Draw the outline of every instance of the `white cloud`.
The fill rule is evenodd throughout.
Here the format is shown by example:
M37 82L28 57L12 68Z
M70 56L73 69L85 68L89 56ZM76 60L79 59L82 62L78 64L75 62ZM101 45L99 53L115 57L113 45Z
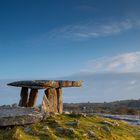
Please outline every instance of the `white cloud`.
M49 38L53 39L57 38L78 39L85 39L101 37L106 36L115 35L127 30L129 30L133 28L138 27L140 26L140 19L138 18L127 18L122 20L116 21L99 21L97 22L93 21L89 21L86 23L77 24L69 25L59 28L55 29L48 34Z
M137 80L131 80L130 82L129 80L129 85L135 85L137 82Z
M103 57L98 59L92 60L91 60L88 62L87 63L86 69L85 69L81 71L97 72L140 72L140 52L133 52L129 53L121 54L115 56L109 57Z

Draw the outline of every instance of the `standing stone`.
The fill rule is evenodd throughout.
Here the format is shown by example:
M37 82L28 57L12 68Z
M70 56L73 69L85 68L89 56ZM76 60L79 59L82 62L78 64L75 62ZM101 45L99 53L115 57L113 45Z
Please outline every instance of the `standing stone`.
M49 101L47 98L46 93L43 97L42 106L41 107L41 111L42 113L49 112L50 112L50 108Z
M57 107L57 96L56 89L54 88L49 88L45 90L45 93L49 102L49 103L50 110L48 111L55 113L57 113L58 112Z
M20 96L21 98L19 104L19 106L26 107L27 107L28 101L28 88L24 87L22 87Z
M60 88L58 88L56 89L57 93L57 105L58 113L62 114L63 110L63 104L62 93L62 89Z
M31 89L29 98L28 107L35 107L38 95L38 89Z

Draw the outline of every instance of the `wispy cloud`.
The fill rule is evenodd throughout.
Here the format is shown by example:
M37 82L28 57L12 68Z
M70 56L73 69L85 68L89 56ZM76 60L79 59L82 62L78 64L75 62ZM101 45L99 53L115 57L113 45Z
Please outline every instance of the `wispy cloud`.
M132 80L128 82L128 84L133 86L134 85L137 83L137 80Z
M90 60L87 64L86 69L85 69L81 71L92 72L140 72L140 52L133 52L129 53L121 54L111 57L103 57L98 59L92 60Z
M127 30L129 30L136 27L140 27L140 19L138 18L125 18L127 19L116 21L101 21L97 22L93 21L88 21L87 23L75 24L69 25L55 29L49 32L49 38L54 39L58 37L58 38L73 39L79 40L82 39L87 39L101 37L113 35L115 35Z

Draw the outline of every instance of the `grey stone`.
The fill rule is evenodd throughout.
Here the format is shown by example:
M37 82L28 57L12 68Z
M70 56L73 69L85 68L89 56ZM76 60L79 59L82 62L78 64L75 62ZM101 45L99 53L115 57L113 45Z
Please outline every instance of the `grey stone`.
M30 124L41 121L43 118L42 114L35 109L35 108L19 107L2 106L1 108L0 106L0 126L4 126L17 125L21 125Z
M59 134L65 134L67 130L65 128L61 127L57 127L56 130Z
M59 137L55 140L64 140L66 139L62 138Z
M86 117L87 115L88 114L82 113L81 112L81 116Z
M45 126L41 129L44 131L49 130L49 127L47 126Z
M49 117L49 113L48 112L44 112L42 113L43 117L43 120L45 120Z
M28 127L26 127L25 126L24 131L28 133L28 132L32 132L32 128Z
M110 126L118 126L120 125L116 122L113 123L108 121L103 121L100 123L105 124L106 124Z
M74 127L79 126L80 123L77 119L76 121L70 122L69 122L66 124Z
M110 134L111 132L110 127L106 125L104 126L100 127L106 131L106 132Z
M12 86L20 87L24 87L36 89L44 89L48 88L52 87L50 88L66 87L78 87L82 86L83 81L80 80L78 81L61 80L33 80L29 81L30 80L26 81L18 81L7 84L7 85Z
M96 132L91 131L90 129L88 132L88 136L94 138L94 140L98 140L98 138L96 134L94 133Z
M74 128L69 128L70 135L71 134L75 134L75 132Z
M72 114L68 111L64 111L63 114L69 114L67 115Z
M18 107L18 105L19 104L16 103L12 104L12 107Z

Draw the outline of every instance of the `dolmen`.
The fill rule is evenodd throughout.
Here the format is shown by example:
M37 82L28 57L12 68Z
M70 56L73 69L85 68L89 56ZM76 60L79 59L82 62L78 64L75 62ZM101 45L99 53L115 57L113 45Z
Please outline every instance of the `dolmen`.
M19 102L19 106L22 107L34 107L36 106L36 102L38 97L38 90L43 89L45 94L44 93L42 104L44 111L50 113L50 112L57 113L61 114L63 111L63 105L62 92L62 88L67 87L78 87L82 86L82 81L78 81L60 80L35 80L29 81L30 80L26 81L18 81L7 84L10 86L21 87L20 97L21 97L20 101Z

